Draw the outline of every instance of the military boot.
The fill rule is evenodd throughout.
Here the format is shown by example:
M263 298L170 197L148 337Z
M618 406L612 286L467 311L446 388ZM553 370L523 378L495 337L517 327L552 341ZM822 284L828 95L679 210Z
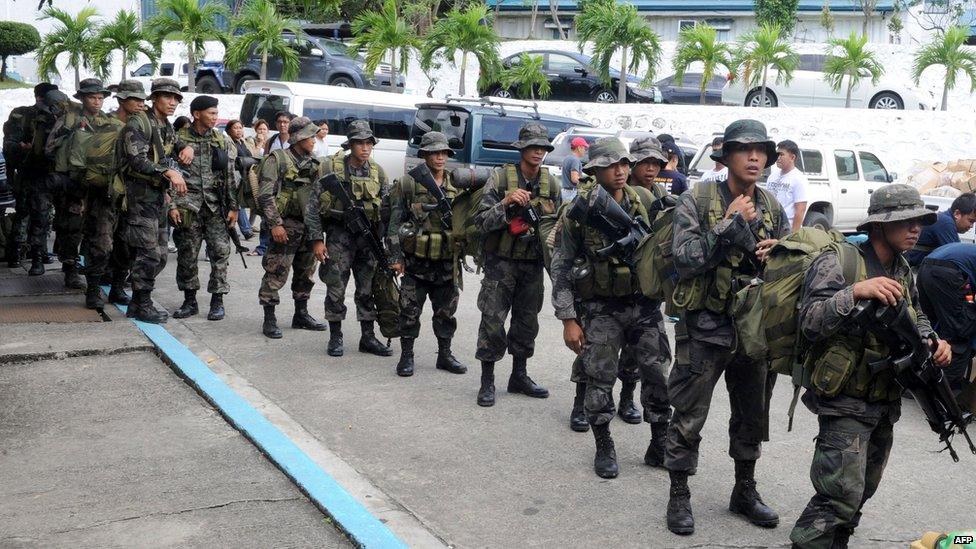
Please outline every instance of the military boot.
M600 478L610 479L618 477L618 467L614 444L610 434L609 423L595 424L592 427L596 445L596 451L594 461L594 471Z
M124 275L113 277L110 288L108 299L110 303L121 305L129 305L130 299L124 290L125 282L125 276Z
M451 348L451 338L438 338L438 352L436 364L436 368L455 374L462 374L466 373L467 369L464 365L460 363L452 353Z
M73 262L64 263L62 270L64 274L64 284L65 288L74 289L83 289L87 287L85 281L79 272L77 264Z
M645 464L652 467L663 467L664 463L666 444L667 422L655 422L651 424L651 439L643 460Z
M264 308L264 317L262 329L262 333L267 337L273 339L278 339L282 338L282 333L277 324L274 305L266 305Z
M211 321L217 321L222 320L225 316L225 311L222 298L223 294L219 293L214 293L211 297L211 301L207 319Z
M773 528L777 526L779 519L778 514L765 504L758 493L754 476L755 460L735 460L735 467L736 483L731 494L729 508L731 512L743 515L752 523L760 527Z
M494 362L486 361L482 361L482 366L481 383L477 398L477 405L484 407L492 407L495 403L494 368Z
M19 245L10 238L5 250L5 259L9 268L15 268L20 266Z
M85 296L85 306L89 309L104 309L104 302L101 296L101 290L96 281L93 281L87 285Z
M46 253L36 250L32 250L31 255L31 266L28 271L28 276L36 276L43 275L45 271L43 257Z
M151 292L146 290L134 291L133 299L128 308L126 316L132 318L149 323L160 324L165 323L168 319L168 314L164 311L156 309L153 304L151 298Z
M315 319L308 313L307 306L307 300L299 300L295 299L295 311L293 316L292 325L292 329L303 329L313 331L326 331L326 326Z
M623 382L620 394L620 402L618 410L618 414L621 419L627 423L632 424L640 424L643 418L642 414L635 405L634 400L634 394L636 387L636 382Z
M401 355L396 367L396 372L398 376L405 377L409 377L413 375L414 371L414 338L406 337L401 337L400 341L401 345Z
M688 473L684 471L670 471L670 491L666 517L668 529L673 533L680 535L691 535L694 531L694 520L690 500L690 491L687 483Z
M590 428L589 423L584 412L584 402L586 387L585 383L576 383L576 393L570 418L570 426L573 431L580 432L587 432Z
M535 398L547 398L549 394L548 390L536 384L527 374L527 359L524 357L513 357L513 370L508 382L507 392L512 393L520 393Z
M392 356L393 351L389 346L385 345L376 338L374 331L374 321L361 321L361 338L359 342L359 351L380 356Z
M330 336L327 345L327 353L329 356L338 357L343 356L344 352L343 343L343 336L341 328L341 322L335 321L329 321L329 334Z
M830 549L848 549L851 536L853 535L854 529L849 527L837 527L834 532L834 537Z
M173 317L179 319L186 318L199 314L199 309L196 297L197 290L184 290L184 301L178 309L174 312Z

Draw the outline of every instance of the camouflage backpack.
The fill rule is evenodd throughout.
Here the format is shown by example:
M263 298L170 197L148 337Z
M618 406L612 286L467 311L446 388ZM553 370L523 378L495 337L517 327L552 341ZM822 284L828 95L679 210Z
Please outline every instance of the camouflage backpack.
M673 258L673 215L677 197L664 193L654 192L654 201L647 207L651 234L642 242L635 255L638 279L642 294L651 299L663 301L665 305L665 313L671 316L677 315L677 311L672 298L677 279ZM655 184L654 188L655 192L660 186Z

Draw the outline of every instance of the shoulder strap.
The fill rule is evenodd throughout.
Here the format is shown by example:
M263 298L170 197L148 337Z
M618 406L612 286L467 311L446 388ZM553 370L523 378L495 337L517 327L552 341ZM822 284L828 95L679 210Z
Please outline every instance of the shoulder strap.
M550 190L550 175L549 171L547 167L542 167L540 174L540 195L548 198L552 198Z
M648 217L648 212L655 199L651 191L641 186L637 186L625 185L623 188L625 193L632 202L632 211L630 212L632 216L636 214L640 215L649 222Z
M698 212L699 221L702 225L704 230L710 230L713 225L723 217L720 194L716 182L701 182L695 186L694 195Z
M840 242L835 247L842 270L845 282L849 284L853 284L860 281L866 276L866 270L863 259L860 252L856 246L847 242Z
M504 167L504 175L505 173L507 191L511 191L518 188L518 175L514 164L506 164Z
M782 207L772 194L764 188L757 186L756 188L759 193L764 206L763 211L764 218L763 222L773 234L778 234L780 227L778 226L782 217Z

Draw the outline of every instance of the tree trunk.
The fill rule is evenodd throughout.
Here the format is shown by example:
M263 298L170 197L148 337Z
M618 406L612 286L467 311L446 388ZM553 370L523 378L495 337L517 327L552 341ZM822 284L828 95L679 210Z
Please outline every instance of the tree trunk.
M467 61L467 52L462 51L462 58L460 74L459 81L459 95L464 96L465 94L465 77Z
M187 90L190 94L195 92L195 56L191 46L188 43L188 56L187 71L188 83Z
M626 103L627 79L627 72L626 72L628 48L625 45L622 49L620 72L620 77L618 83L618 95L617 102L622 104Z
M854 78L852 75L848 75L849 80L846 93L845 108L851 108L851 103L852 89L854 85Z
M941 104L941 111L947 111L947 105L949 89L948 82L945 83L943 92Z
M396 61L396 49L394 48L391 53L391 73L390 88L390 92L395 93L397 92L398 71Z
M761 101L760 108L765 108L767 99L767 88L766 86L767 82L768 70L768 66L763 66L763 75L761 91Z
M705 73L702 76L702 83L700 87L700 105L706 105L706 88L708 80L705 79Z
M532 7L530 23L530 27L527 39L533 39L534 35L538 12L538 4L539 0L532 0Z
M266 80L267 76L267 72L268 54L267 50L263 50L261 59L260 78L262 80Z
M123 48L121 52L122 71L120 81L127 79L127 61L126 63L127 55L127 50Z
M549 0L550 10L553 21L557 27L558 33L561 40L567 40L568 36L566 31L564 29L558 16L558 0Z
M77 90L80 86L80 75L79 66L76 64L74 67L74 73L75 89Z
M7 57L5 54L2 58L2 64L0 64L0 81L6 81L7 65Z

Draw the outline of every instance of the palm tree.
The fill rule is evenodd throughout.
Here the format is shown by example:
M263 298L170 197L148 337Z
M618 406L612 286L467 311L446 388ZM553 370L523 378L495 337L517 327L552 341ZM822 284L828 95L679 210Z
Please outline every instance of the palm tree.
M866 48L867 36L862 34L859 38L853 30L847 39L830 39L823 68L824 80L835 92L840 91L846 75L847 82L845 108L850 108L852 91L863 77L870 76L873 83L877 84L880 78L884 73L884 69L873 53Z
M431 67L438 55L444 57L454 66L454 56L457 51L461 51L461 60L459 84L459 94L465 95L465 76L467 65L468 53L474 54L480 65L479 83L483 83L493 78L499 71L500 63L497 50L499 39L491 24L491 16L486 6L480 3L471 5L463 11L455 7L442 18L437 20L426 37L421 53L421 65L427 70Z
M776 83L789 83L799 63L799 57L790 44L781 38L781 31L779 25L763 25L740 38L737 45L737 53L734 63L738 70L733 73L733 77L741 76L745 87L752 88L761 85L760 106L770 106L773 102L767 98L767 86L769 69L777 70Z
M155 68L160 54L159 49L152 44L149 36L140 26L138 17L133 11L123 10L117 13L115 19L101 27L96 38L98 55L96 57L102 60L99 69L101 76L107 77L110 71L109 64L111 57L111 52L118 50L121 54L121 79L127 79L127 66L136 61L140 53L146 56Z
M551 93L551 86L543 70L543 57L539 55L530 55L523 52L517 61L512 63L510 67L502 71L499 81L504 88L517 88L519 93L523 97L528 96L536 100L535 92L537 89L540 98L547 98Z
M362 12L352 23L352 32L356 37L351 44L356 48L365 48L366 73L373 74L388 50L390 52L392 73L390 83L390 90L395 92L400 68L406 73L410 51L416 48L418 43L416 35L404 19L399 16L395 0L385 0L381 11Z
M976 92L976 53L963 47L969 34L968 27L955 26L949 28L943 33L938 34L932 43L925 45L916 52L912 70L912 77L917 86L923 72L928 68L934 65L942 65L946 70L941 106L941 110L947 111L948 92L956 86L957 73L961 71L969 78L971 86L971 92Z
M620 104L626 102L627 79L628 71L635 73L639 70L642 64L648 65L641 85L648 85L653 81L656 67L661 55L659 36L650 28L646 20L639 15L635 7L629 4L618 4L613 0L593 0L584 4L575 19L577 28L578 46L581 53L587 42L593 41L593 64L606 84L610 85L612 81L610 73L611 58L620 49L621 55L617 99Z
M287 32L295 35L296 39L301 39L301 30L298 22L284 17L278 13L274 3L269 0L253 0L245 4L239 16L232 19L232 26L235 32L225 53L225 62L229 68L236 70L245 64L253 53L261 55L260 79L266 79L268 59L272 56L282 61L282 79L291 80L297 77L300 69L300 60L297 52L282 35Z
M82 9L74 16L63 10L51 7L46 8L43 12L42 19L52 19L57 22L53 30L44 37L36 53L39 74L45 79L58 72L56 64L58 57L64 53L68 54L69 65L73 67L75 88L80 84L80 68L92 69L95 56L96 36L98 29L97 19L99 15L97 8L89 6Z
M208 2L200 6L196 0L157 0L158 13L145 24L155 43L159 47L165 38L175 38L183 42L187 50L188 92L195 92L196 62L205 52L205 42L209 40L217 40L227 44L227 38L217 26L217 16L229 17L229 11L226 5L218 2Z
M675 56L673 60L674 78L678 85L682 83L686 71L693 63L702 63L703 67L700 88L700 104L705 104L707 86L713 77L717 66L724 66L730 73L734 71L733 55L731 49L727 44L718 41L716 29L706 24L702 24L680 30Z

